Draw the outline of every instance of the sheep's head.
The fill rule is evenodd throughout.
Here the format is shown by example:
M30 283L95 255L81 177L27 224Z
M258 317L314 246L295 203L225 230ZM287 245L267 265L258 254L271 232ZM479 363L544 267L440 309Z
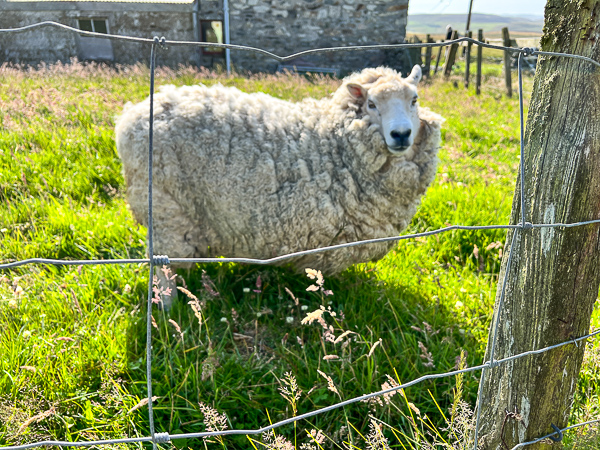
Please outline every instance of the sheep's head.
M402 78L398 75L394 76L389 75L380 77L371 82L362 84L354 83L348 83L346 86L350 94L361 106L363 113L369 116L371 124L378 126L387 147L392 154L403 154L411 148L420 126L420 122L418 114L417 93L417 85L421 78L421 67L416 64L407 78Z

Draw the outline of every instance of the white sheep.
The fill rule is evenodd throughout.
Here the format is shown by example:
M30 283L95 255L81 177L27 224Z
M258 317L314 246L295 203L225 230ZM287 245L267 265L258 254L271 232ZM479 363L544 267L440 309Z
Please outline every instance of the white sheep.
M406 79L390 68L365 69L344 79L341 86L332 96L320 100L308 99L295 103L277 99L263 93L246 94L235 88L216 86L163 86L154 97L154 162L153 189L154 253L177 257L200 257L215 256L268 258L302 250L367 239L397 235L408 226L424 193L435 177L442 117L417 104L417 85L421 77L420 67L416 65ZM127 104L116 125L116 144L123 166L129 204L137 222L147 225L147 171L149 104L149 99L137 104ZM296 258L290 262L298 270L311 267L329 274L338 273L353 264L382 258L396 243L388 242L358 246Z

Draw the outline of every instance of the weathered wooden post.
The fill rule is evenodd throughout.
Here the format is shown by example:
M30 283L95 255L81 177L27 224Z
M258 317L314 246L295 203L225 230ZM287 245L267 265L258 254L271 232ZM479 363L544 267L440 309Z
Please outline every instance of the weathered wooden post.
M465 88L468 88L469 86L470 64L471 54L472 43L468 42L466 51L465 60ZM468 37L472 39L472 31L468 31Z
M423 76L429 78L430 76L431 67L432 51L432 47L426 47L425 52L425 63L423 69ZM432 43L434 42L429 33L426 36L426 43Z
M507 96L512 98L512 92L511 69L511 52L505 49L504 54L504 67L505 83L507 91ZM507 27L502 28L503 44L506 48L511 46L509 31Z
M433 72L434 76L437 72L439 66L440 68L440 59L442 58L442 54L444 47L439 47L438 51L438 55L436 59L435 60L435 69ZM444 42L443 38L440 42Z
M422 63L421 47L408 48L408 53L410 58L410 62L409 73L413 65L421 65ZM421 43L421 40L415 35L408 41L411 43Z
M528 114L524 155L525 217L532 224L573 223L600 218L600 69L590 63L563 57L540 55ZM513 260L507 271L508 250L503 260L499 284L506 278L506 295L503 308L499 311L497 302L494 317L499 323L495 356L496 360L530 350L540 349L588 334L593 306L597 298L600 281L600 223L574 227L520 229L509 232L507 243L516 232ZM562 428L567 425L585 344L561 346L541 354L528 356L486 370L478 407L482 409L478 443L487 450L504 449L554 432L552 425ZM544 33L541 43L542 50L582 55L599 61L600 1L574 2L568 0L547 0ZM519 180L513 202L511 225L522 222ZM526 447L533 450L550 449L549 443L539 443ZM490 338L486 353L486 361L490 356L492 342Z
M435 67L434 74L436 74L438 70L441 58L441 55L443 51L444 47L442 46L441 45L438 49L438 55L437 55ZM444 42L443 38L440 42Z
M452 44L447 54L447 57L445 62L443 72L445 77L449 77L451 73L454 63L459 44L455 43L456 44ZM454 31L452 34L451 40L458 39L458 32Z
M477 52L477 63L476 86L476 95L480 95L481 91L482 71L482 61L483 47L480 45L478 45ZM478 41L483 43L484 39L483 34L483 29L478 29Z

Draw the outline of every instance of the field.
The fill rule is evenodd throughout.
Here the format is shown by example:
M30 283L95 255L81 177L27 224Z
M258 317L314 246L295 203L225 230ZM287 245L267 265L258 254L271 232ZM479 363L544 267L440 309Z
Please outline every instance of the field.
M208 427L250 429L380 389L384 383L405 382L424 375L482 363L506 233L497 231L453 232L402 242L380 262L354 266L337 278L325 279L323 287L334 295L305 290L315 281L284 269L229 264L205 265L178 273L178 285L185 288L169 315L154 311L153 348L154 412L158 431L173 433L204 431ZM84 440L148 435L145 367L147 264L133 265L61 267L34 265L0 272L0 447L50 439ZM0 67L0 263L32 257L79 259L145 257L145 229L134 222L124 199L125 188L113 138L114 119L126 102L145 99L149 89L149 71L141 66L112 68L77 64L28 70ZM439 171L407 233L431 230L451 224L476 225L507 224L518 166L518 99L505 97L498 67L486 67L482 96L462 88L460 78L425 83L420 89L420 103L446 117ZM471 429L479 373L423 382L379 403L360 403L277 430L276 435L226 438L212 442L173 441L179 447L266 448L318 448L309 431L320 430L327 436L321 448L341 448L344 441L358 448L375 448L379 427L392 447L416 449L443 439L458 448L456 436ZM287 100L325 96L337 88L339 80L282 75L230 76L188 68L175 71L159 68L156 84L224 83L250 92L262 91ZM572 423L600 416L600 345L589 344L572 412ZM598 448L598 430L581 429L566 436L566 448ZM337 344L326 341L319 323L301 324L302 318L323 306L323 318L338 337L349 331ZM600 326L600 306L597 302L593 322ZM526 77L526 103L533 81ZM277 447L285 437L293 447Z
M470 27L476 36L478 29L483 29L486 37L501 37L502 27L508 27L512 37L540 36L543 28L543 17L536 17L504 16L488 14L482 14L474 13L471 18ZM407 35L413 33L439 35L445 35L447 25L450 24L454 30L458 30L462 34L465 29L467 18L467 14L409 14L407 28Z

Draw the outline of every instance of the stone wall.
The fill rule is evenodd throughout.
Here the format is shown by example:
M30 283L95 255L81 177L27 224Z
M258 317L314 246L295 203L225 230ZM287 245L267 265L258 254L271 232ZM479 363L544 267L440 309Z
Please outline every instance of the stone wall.
M0 28L15 28L44 21L53 21L78 28L78 18L97 18L106 19L109 33L148 38L158 35L174 40L195 40L195 29L193 21L192 4L163 4L88 2L10 2L0 1ZM81 57L80 38L77 34L53 27L45 27L14 34L3 34L0 40L0 62L11 62L35 65L41 62L52 63L59 61L68 62L74 57ZM112 40L114 63L123 64L131 64L139 62L149 64L150 44L119 41ZM159 54L159 63L165 65L191 64L195 65L199 63L199 52L197 48L177 46Z
M230 0L230 25L231 43L254 46L281 55L285 55L309 49L337 46L401 43L404 39L407 16L408 0L243 0ZM110 33L149 38L159 35L171 40L198 40L200 23L194 25L194 3L159 3L66 1L62 2L15 2L0 0L0 28L11 28L51 20L77 28L79 18L106 18ZM50 63L58 61L67 62L82 51L78 35L54 28L47 27L17 34L4 34L0 40L0 63L6 61L34 64L44 61ZM287 64L338 69L342 75L368 66L388 65L397 69L410 70L404 62L404 53L398 50L371 50L366 51L331 53L305 56ZM171 45L168 51L159 53L158 64L174 66L185 64L212 66L225 63L220 56L203 56L198 48ZM254 53L231 50L231 60L234 68L241 71L276 71L279 64L266 56ZM112 40L114 63L126 64L138 62L149 63L149 45ZM223 20L222 0L199 0L198 20Z
M230 0L230 13L231 43L255 46L280 55L285 55L313 48L355 45L382 44L394 44L403 42L407 20L408 0ZM387 51L369 51L333 53L306 56L296 60L293 64L341 69L343 73L369 66L386 65L397 68L403 67L403 53L397 50ZM238 69L254 71L273 71L279 66L277 62L265 56L232 50L231 54L232 64ZM221 18L221 2L200 0L200 13L203 18Z

